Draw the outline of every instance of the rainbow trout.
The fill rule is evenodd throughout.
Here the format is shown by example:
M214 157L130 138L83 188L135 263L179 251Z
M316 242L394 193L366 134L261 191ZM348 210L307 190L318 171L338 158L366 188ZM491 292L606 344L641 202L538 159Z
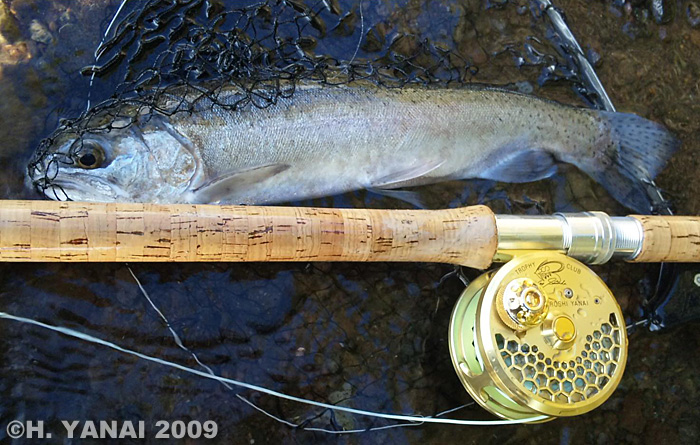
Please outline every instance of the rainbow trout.
M247 106L237 111L225 110L204 99L196 102L193 112L150 116L122 129L114 129L107 133L87 133L80 139L56 140L51 151L71 158L71 165L61 165L52 181L72 200L168 203L204 203L267 204L325 196L364 188L388 190L455 179L480 178L519 183L539 180L554 174L558 162L574 164L604 186L617 201L638 212L651 208L641 180L654 178L680 143L661 125L632 114L605 112L572 107L526 95L495 89L431 89L419 88L385 89L363 86L299 86L294 95L264 109ZM223 92L218 100L238 100L240 94Z

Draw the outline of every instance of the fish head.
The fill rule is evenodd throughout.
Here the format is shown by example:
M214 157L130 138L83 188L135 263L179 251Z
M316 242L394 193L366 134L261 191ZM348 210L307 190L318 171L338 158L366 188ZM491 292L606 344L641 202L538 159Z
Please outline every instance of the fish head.
M122 128L112 128L108 131L88 132L79 135L66 133L53 139L41 160L34 162L29 174L46 196L52 199L95 202L128 202L173 203L182 202L190 185L198 175L201 165L191 143L177 132L166 122L156 119L144 124L137 122Z

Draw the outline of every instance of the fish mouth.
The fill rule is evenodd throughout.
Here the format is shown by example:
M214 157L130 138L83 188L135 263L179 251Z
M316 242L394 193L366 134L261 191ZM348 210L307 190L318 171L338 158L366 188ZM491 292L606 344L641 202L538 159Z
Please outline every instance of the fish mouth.
M40 185L40 190L47 198L59 201L79 201L104 202L129 201L127 193L120 187L101 178L78 173L73 173L69 176L60 173L56 178L50 180L46 180L46 184Z

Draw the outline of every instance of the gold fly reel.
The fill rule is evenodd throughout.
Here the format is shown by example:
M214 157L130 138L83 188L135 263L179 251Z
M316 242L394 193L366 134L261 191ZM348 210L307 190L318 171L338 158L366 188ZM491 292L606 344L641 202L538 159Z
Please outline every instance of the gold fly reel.
M598 276L577 260L560 254L532 253L516 257L496 272L489 272L470 283L456 304L450 324L450 351L454 366L465 388L482 407L501 418L550 420L556 417L583 414L602 404L616 388L624 371L627 354L627 338L623 315L612 293Z

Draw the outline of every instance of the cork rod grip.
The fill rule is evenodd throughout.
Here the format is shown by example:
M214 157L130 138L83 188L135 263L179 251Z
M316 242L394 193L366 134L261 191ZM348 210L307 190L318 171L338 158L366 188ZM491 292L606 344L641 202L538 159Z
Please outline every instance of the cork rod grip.
M267 261L337 261L438 262L485 268L490 265L497 246L495 216L486 206L441 210L388 210L237 206L128 204L37 201L0 201L0 261L72 262L178 262L213 261L236 262Z
M700 262L700 217L672 216L658 216L633 215L643 226L643 238L642 249L633 262Z

